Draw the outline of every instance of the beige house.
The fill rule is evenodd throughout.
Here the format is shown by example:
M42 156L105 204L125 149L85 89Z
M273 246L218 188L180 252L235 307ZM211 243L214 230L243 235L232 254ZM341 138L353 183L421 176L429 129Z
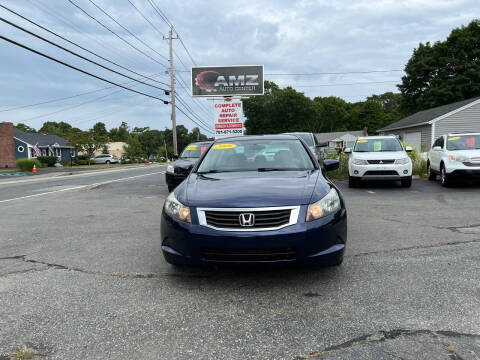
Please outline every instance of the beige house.
M119 158L123 157L124 151L124 146L127 144L124 142L111 142L106 144L107 145L109 154L114 155ZM96 151L94 155L98 155L102 154L102 149Z

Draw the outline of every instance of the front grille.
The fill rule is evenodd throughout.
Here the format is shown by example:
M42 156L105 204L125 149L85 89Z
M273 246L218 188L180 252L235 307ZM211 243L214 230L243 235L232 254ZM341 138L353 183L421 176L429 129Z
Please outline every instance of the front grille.
M179 167L175 167L174 170L174 174L177 175L188 175L190 171L190 170Z
M480 163L480 157L472 157L471 160L471 162L476 163Z
M244 229L273 228L279 227L288 224L290 221L291 209L282 209L280 210L247 211L217 211L209 210L205 211L206 224L217 228ZM254 218L254 222L253 226L241 226L240 221L240 214L253 214Z
M473 163L471 162L464 162L463 165L470 167L480 167L480 162Z
M397 171L391 170L372 170L365 172L365 174L363 175L367 176L371 175L372 176L383 175L387 176L392 175L397 176L399 175Z
M200 250L201 256L203 260L212 261L235 261L239 262L243 261L256 262L281 261L291 261L296 259L296 249L292 247L255 249L234 249L218 248L202 247Z
M388 159L390 160L367 160L368 162L368 164L392 164L396 161L394 160Z

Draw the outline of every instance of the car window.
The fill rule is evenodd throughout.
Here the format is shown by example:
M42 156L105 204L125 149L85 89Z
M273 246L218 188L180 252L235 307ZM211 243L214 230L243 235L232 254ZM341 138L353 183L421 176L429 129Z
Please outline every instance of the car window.
M315 169L315 165L304 147L299 140L243 140L214 144L205 156L197 171L202 172L245 171L290 170L311 170Z
M310 147L311 147L315 146L314 142L312 138L312 135L308 133L302 133L298 134L294 134L299 137Z
M447 150L467 150L480 149L480 134L475 134L471 135L454 135L447 138Z
M403 147L398 139L394 138L373 138L371 139L360 139L356 142L354 150L356 152L379 152L398 151L402 151Z
M182 153L181 152L180 158L200 158L203 153L205 152L208 147L208 144L191 144L186 147Z

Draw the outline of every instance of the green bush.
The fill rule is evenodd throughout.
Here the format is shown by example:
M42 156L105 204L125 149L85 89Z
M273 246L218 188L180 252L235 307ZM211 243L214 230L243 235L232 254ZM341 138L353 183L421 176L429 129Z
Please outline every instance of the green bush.
M20 159L16 161L16 167L17 167L23 171L32 171L34 165L38 168L42 167L42 163L36 159Z
M89 160L77 159L76 164L79 165L89 165ZM92 164L94 163L90 161L90 164Z
M342 180L348 179L349 175L348 166L348 162L349 158L348 156L344 154L340 154L339 159L338 157L339 163L339 167L337 170L331 171L326 173L326 176L331 179Z
M56 164L57 162L57 157L55 156L39 156L41 157L37 157L37 160L41 162L41 163L46 165L47 166L52 166Z
M77 155L76 159L79 160L87 160L90 158L86 155Z
M413 170L413 175L417 175L421 177L426 177L427 169L427 162L418 149L418 148L413 145L403 142L403 146L405 147L407 146L411 146L413 150L411 152L407 153L411 160L412 160Z

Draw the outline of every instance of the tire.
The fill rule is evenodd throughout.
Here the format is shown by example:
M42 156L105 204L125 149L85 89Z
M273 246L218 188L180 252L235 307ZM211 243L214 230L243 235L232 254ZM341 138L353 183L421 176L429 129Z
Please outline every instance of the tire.
M104 163L107 164L109 165L111 163L110 160L108 160Z
M401 186L404 188L410 188L412 183L412 177L410 176L411 177L403 178L401 180Z
M442 163L441 165L440 172L441 184L442 186L447 187L451 186L451 184L452 182L450 177L446 172L445 166Z
M433 171L432 173L431 167L429 161L427 164L427 176L428 180L433 181L435 181L437 176Z
M351 176L349 176L349 188L354 188L358 186L358 180Z
M167 185L167 187L170 194L175 188L175 187L171 185Z
M334 267L341 266L341 265L343 262L344 257L342 256L339 260L329 265L332 267Z

